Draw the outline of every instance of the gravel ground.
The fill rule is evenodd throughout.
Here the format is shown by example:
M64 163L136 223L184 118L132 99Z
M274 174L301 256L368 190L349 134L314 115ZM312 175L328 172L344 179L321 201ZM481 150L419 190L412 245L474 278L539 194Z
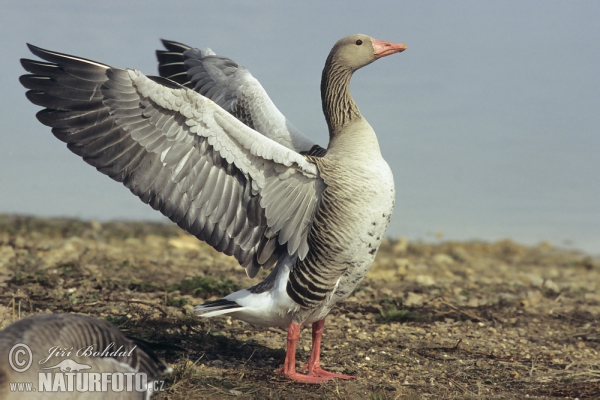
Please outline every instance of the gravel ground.
M451 398L600 398L600 260L579 252L557 248L545 243L530 248L507 240L493 243L469 242L412 243L400 238L384 241L371 272L350 298L327 318L323 342L322 363L329 370L358 376L356 380L310 385L286 381L274 371L282 365L285 353L285 331L260 328L226 317L199 319L192 314L193 306L254 284L232 258L220 254L173 226L149 223L106 223L0 215L0 329L21 317L39 313L80 313L104 318L119 326L126 334L147 341L175 370L155 399L214 398L338 398L342 399ZM303 365L310 351L310 330L304 329L299 343L298 366Z

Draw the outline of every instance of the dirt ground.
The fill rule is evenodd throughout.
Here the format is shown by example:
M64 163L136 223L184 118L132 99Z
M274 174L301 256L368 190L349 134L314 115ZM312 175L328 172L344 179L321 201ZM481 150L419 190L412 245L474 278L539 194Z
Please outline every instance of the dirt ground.
M216 398L303 399L332 398L346 399L451 398L600 398L600 260L575 251L559 249L545 243L530 248L507 240L493 243L467 242L414 243L401 239L386 239L368 276L351 297L328 317L323 342L322 363L326 369L358 376L356 380L310 385L287 381L274 372L283 364L286 333L281 329L263 329L225 317L202 319L193 316L193 306L254 284L232 258L220 254L171 225L144 223L105 223L0 215L0 329L21 317L39 313L81 313L104 318L119 326L127 335L148 341L175 372L165 378L164 390L152 399ZM304 328L298 348L298 367L307 360L310 348L310 329Z

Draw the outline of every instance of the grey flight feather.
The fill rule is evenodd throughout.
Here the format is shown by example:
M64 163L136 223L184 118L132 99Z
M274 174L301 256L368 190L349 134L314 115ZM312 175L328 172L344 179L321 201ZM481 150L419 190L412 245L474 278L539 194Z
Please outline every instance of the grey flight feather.
M209 48L202 49L192 48L184 44L167 40L161 40L167 50L157 50L156 54L159 62L159 71L160 75L179 83L209 98L249 127L259 132L277 142L304 155L313 149L312 155L324 156L325 150L311 141L286 119L284 115L279 111L257 79L253 77L247 69L229 58L217 55ZM319 149L318 153L314 152Z
M22 66L32 74L21 76L21 82L28 90L27 97L35 104L46 108L38 113L38 120L52 128L53 134L68 145L69 149L101 172L122 183L143 201L161 212L184 229L223 253L235 256L252 278L261 267L269 268L284 250L303 259L308 252L307 237L320 196L325 187L315 165L297 152L248 127L212 101L185 87L164 78L149 78L137 71L114 68L94 61L41 49L30 45L30 51L47 62L22 59Z

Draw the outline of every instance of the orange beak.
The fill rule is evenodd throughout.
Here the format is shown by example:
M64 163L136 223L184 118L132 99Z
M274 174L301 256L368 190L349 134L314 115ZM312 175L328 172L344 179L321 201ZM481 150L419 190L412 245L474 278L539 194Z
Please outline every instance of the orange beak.
M374 46L374 50L375 58L377 59L396 53L402 52L407 48L405 44L399 43L394 43L378 40L373 38L372 41Z

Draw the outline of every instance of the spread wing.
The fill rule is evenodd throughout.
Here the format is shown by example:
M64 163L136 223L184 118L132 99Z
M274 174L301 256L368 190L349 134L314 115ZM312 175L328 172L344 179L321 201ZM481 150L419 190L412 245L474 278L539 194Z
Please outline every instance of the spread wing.
M89 60L46 50L28 45L33 54L49 62L21 59L23 67L31 73L20 78L21 83L28 89L27 96L30 101L45 108L36 114L39 120L50 127L57 138L67 143L69 149L101 172L122 183L143 201L162 213L182 228L224 253L236 257L251 278L261 269L272 266L284 250L303 259L308 251L307 237L317 205L325 185L319 176L317 167L303 156L248 127L214 102L192 90L164 78L148 77L135 70L120 69Z
M210 99L251 128L279 143L302 154L308 154L318 156L323 156L326 150L305 137L298 129L289 122L273 103L260 83L251 74L247 69L228 58L216 55L211 49L198 49L173 41L161 40L167 50L157 50L156 54L159 62L159 72L161 76L172 80L197 92Z

